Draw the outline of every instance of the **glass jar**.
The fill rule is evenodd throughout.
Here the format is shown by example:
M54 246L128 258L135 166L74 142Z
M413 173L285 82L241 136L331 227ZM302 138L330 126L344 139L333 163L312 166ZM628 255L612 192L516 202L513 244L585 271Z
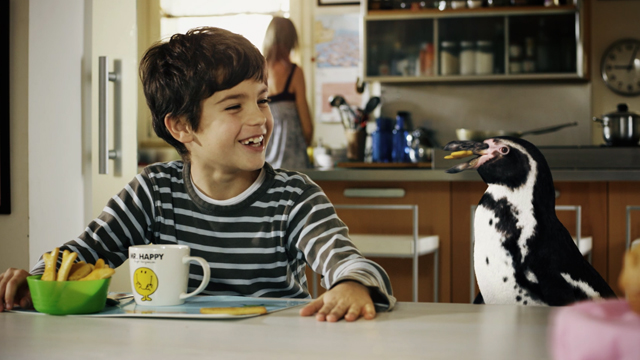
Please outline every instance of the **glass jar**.
M459 52L458 47L456 42L452 41L444 41L441 43L440 58L440 75L452 75L459 74Z
M474 41L461 41L460 46L460 53L459 57L460 63L460 75L473 75L476 73L475 64L476 49Z
M514 58L514 60L510 60L509 67L509 72L512 74L518 74L522 72L523 66L522 61L519 59L515 60Z
M481 75L492 74L494 65L494 54L493 45L492 41L482 40L476 42L475 65L475 70L476 74Z
M512 43L509 47L509 74L515 74L522 73L523 69L523 51L522 46L518 43Z

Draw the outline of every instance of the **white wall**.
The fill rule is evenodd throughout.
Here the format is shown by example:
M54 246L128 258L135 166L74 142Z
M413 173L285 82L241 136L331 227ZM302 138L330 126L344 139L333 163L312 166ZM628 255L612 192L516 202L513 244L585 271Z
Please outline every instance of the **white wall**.
M77 236L92 217L91 200L90 161L85 161L91 150L90 106L83 108L83 103L90 104L89 100L82 102L90 96L91 72L91 0L11 0L10 97L12 214L0 217L0 243L4 249L0 253L0 272L9 267L30 269L44 252Z
M590 0L591 4L591 69L592 87L591 108L591 116L598 116L616 111L617 103L627 103L631 111L640 114L640 96L628 97L618 95L607 88L600 76L600 64L602 53L614 42L623 38L631 38L640 39L640 1L627 1L623 0L615 1ZM602 129L600 125L594 123L593 130L593 142L602 143Z
M9 74L10 88L10 151L11 215L0 215L0 243L2 247L0 254L0 272L10 267L17 268L26 268L29 264L28 257L29 247L28 180L28 68L27 64L28 54L28 38L29 32L28 25L29 5L28 1L18 0L10 0L10 57L9 62L10 70Z

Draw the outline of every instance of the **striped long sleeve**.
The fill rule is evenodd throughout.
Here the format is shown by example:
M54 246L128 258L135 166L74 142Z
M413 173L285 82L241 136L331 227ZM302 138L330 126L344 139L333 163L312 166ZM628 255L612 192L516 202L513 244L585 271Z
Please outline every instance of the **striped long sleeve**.
M210 281L203 293L213 295L237 295L259 297L310 298L304 269L309 266L317 273L322 275L322 286L329 288L344 280L355 280L370 288L378 309L391 309L395 303L389 279L384 270L374 262L364 258L349 239L347 226L338 218L333 206L320 188L304 174L273 168L266 162L264 180L256 190L238 202L228 205L211 204L199 195L191 182L189 164L178 161L148 166L129 183L119 194L110 199L100 216L91 222L80 236L60 247L77 252L81 260L93 263L99 258L103 258L113 267L119 266L128 258L128 246L147 244L181 244L190 246L192 256L204 257L212 271ZM189 289L194 290L203 278L200 266L192 265L190 269ZM31 273L42 273L44 264L40 260Z

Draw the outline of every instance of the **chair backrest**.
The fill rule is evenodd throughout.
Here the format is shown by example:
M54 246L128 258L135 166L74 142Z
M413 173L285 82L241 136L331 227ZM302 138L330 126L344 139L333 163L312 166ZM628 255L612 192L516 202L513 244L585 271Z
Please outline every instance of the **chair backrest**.
M636 210L640 210L640 206L630 205L626 207L626 233L625 252L627 249L628 251L631 246L631 212ZM635 241L633 242L637 244Z

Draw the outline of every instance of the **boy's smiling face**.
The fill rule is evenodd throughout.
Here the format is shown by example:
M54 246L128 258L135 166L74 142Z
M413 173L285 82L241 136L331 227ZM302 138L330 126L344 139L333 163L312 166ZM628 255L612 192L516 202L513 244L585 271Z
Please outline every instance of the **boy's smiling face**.
M263 167L265 160L265 151L273 129L273 118L268 104L267 85L253 80L246 80L230 89L216 92L210 97L202 101L200 122L198 132L192 133L193 139L187 144L192 164L209 172L220 174L231 174L244 171L253 171Z

